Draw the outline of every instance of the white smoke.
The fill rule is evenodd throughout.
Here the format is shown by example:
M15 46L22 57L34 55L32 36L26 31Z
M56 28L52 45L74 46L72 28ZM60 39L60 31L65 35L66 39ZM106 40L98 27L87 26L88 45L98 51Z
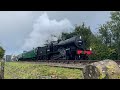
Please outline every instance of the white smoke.
M33 48L34 46L34 48L38 46L43 46L45 44L46 40L51 40L51 35L55 35L58 36L62 33L60 32L68 32L72 30L73 28L73 27L69 20L65 19L61 20L62 21L50 20L46 12L45 12L40 16L39 17L36 21L36 22L33 26L33 31L30 33L28 38L26 40L25 38L25 43L23 45L22 49L25 50L29 50ZM54 37L53 39L55 39Z

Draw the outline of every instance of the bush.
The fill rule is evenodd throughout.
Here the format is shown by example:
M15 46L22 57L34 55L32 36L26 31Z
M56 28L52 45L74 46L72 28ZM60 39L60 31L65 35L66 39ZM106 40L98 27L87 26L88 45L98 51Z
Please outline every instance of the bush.
M0 46L0 59L3 58L4 54L5 54L5 50Z

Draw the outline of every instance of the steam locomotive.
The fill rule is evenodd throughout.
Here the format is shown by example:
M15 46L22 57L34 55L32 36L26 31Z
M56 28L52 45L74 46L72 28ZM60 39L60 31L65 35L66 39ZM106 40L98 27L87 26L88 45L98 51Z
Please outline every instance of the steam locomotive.
M52 42L48 44L43 47L37 47L34 49L30 51L24 52L22 54L18 55L18 60L21 60L19 61L24 60L87 60L90 54L91 56L92 52L91 50L87 50L85 46L86 45L84 40L80 38L82 37L80 36L75 36L73 37L63 41L52 41Z

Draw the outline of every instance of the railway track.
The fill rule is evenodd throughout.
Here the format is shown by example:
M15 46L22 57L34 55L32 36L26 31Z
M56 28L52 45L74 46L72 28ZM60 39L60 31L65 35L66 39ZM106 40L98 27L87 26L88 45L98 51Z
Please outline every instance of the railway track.
M19 62L29 63L40 64L53 67L60 67L74 69L81 69L82 70L85 66L86 65L91 63L101 61L99 60L40 60L38 61L21 61ZM116 61L119 65L120 64L120 60L115 60L115 63Z
M52 63L60 63L73 64L83 63L83 64L96 62L100 60L40 60L37 62L41 62Z

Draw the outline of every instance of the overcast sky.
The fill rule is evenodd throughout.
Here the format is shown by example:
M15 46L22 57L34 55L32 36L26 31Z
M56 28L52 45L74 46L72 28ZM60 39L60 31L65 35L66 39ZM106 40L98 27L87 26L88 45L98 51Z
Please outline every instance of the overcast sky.
M49 38L50 36L50 34L60 34L60 32L65 31L69 31L73 29L75 24L80 24L84 21L86 25L91 27L92 31L94 33L98 31L98 29L97 29L100 24L104 24L106 21L110 20L110 12L108 11L43 11L45 12L41 11L0 11L0 45L2 45L6 51L6 54L16 54L20 53L24 50L28 50L34 47L41 45L43 45L43 41Z

